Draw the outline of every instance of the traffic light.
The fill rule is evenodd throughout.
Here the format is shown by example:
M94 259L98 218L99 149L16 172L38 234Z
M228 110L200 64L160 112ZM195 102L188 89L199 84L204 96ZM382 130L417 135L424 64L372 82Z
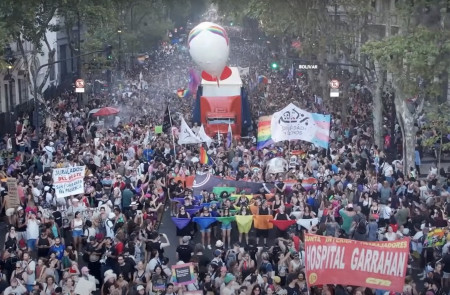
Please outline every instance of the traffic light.
M271 68L274 70L278 69L279 66L277 62L272 62L271 64Z
M113 59L112 54L112 47L113 46L109 45L105 48L105 52L107 60L111 60Z

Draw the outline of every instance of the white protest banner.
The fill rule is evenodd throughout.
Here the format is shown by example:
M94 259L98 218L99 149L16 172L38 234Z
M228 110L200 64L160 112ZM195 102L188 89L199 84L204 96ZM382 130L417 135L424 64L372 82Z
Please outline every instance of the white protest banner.
M273 114L271 122L271 129L272 141L277 142L287 140L301 140L313 143L314 144L319 147L327 148L329 140L329 132L331 117L330 115L325 115L313 113L310 113L299 108L292 103L280 111Z
M52 174L53 182L53 186L55 190L57 198L62 198L68 196L80 194L84 193L84 186L85 166L77 166L73 167L54 169Z
M178 142L179 145L184 144L198 144L202 142L201 139L198 138L187 124L184 119L185 118L181 118L181 124L179 137Z
M240 76L245 76L249 75L249 67L238 67L238 69Z
M202 124L198 132L198 136L201 140L201 141L206 143L207 145L207 147L209 147L213 141L213 139L207 135L204 129L203 125Z

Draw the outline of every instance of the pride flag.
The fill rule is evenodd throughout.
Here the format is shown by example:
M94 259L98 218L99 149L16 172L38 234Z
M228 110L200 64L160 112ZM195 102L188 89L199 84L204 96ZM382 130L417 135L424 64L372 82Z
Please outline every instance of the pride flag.
M178 89L177 92L178 97L180 98L184 98L190 95L190 93L189 89Z
M258 125L257 144L257 148L258 150L270 145L273 143L271 133L271 123L272 117L271 115L269 116L263 116L259 118Z
M290 226L296 223L296 221L294 220L269 220L269 222L273 223L276 227L282 231L286 231Z
M253 216L251 215L236 215L235 217L239 233L247 233L250 231L253 221Z
M195 95L199 86L201 82L201 78L197 72L193 69L190 69L189 72L189 85L188 87L189 91Z
M201 164L205 164L210 165L211 163L212 162L203 146L200 149L200 162Z
M313 187L313 185L318 183L318 180L316 178L312 177L304 179L303 178L301 184L303 188L307 191L311 190Z
M254 223L254 227L257 229L265 230L268 229L272 229L274 224L270 223L270 220L273 220L273 216L271 215L253 215Z

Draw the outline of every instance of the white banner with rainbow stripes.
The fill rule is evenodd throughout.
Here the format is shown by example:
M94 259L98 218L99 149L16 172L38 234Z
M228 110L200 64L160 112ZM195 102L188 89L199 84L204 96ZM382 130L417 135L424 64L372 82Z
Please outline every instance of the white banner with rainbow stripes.
M314 144L319 147L328 148L331 116L308 112L303 110L291 103L280 111L273 114L271 121L271 136L273 141L276 142L287 140L301 140L313 143Z

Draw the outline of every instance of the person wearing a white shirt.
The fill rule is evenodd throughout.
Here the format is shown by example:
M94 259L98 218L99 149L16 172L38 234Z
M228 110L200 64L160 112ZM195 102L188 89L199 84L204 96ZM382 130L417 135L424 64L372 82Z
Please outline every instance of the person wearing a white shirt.
M158 255L150 259L150 260L146 267L146 272L152 273L157 265L159 264L162 265L161 261L160 260Z
M16 278L12 278L11 281L11 285L4 290L3 294L5 294L10 295L8 294L20 295L24 294L28 291L27 290Z
M79 278L75 288L75 293L82 295L88 295L93 293L96 289L96 281L95 277L89 274L89 270L85 265L81 270L82 276Z
M33 184L32 193L34 202L37 204L39 203L39 199L42 194L42 193L38 188L38 183L36 182L34 183Z
M53 157L53 153L55 152L54 144L55 143L51 142L46 146L45 145L44 150L48 156L51 161L52 161Z
M23 259L22 263L24 264L26 272L27 272L26 285L27 290L30 292L32 291L35 281L36 278L35 275L36 264L35 261L33 261L28 253L24 253L23 255Z
M32 251L34 251L36 247L36 241L39 237L39 220L36 219L36 213L32 211L30 211L27 215L27 226L26 230L27 238L27 244L28 248Z
M390 207L390 201L388 201L388 204L383 206L380 211L380 221L382 221L381 225L389 224L390 218L392 213L392 209Z
M71 201L71 206L68 208L67 213L71 214L75 214L77 212L83 212L87 209L86 208L83 204L80 204L78 199L77 198L73 198Z

